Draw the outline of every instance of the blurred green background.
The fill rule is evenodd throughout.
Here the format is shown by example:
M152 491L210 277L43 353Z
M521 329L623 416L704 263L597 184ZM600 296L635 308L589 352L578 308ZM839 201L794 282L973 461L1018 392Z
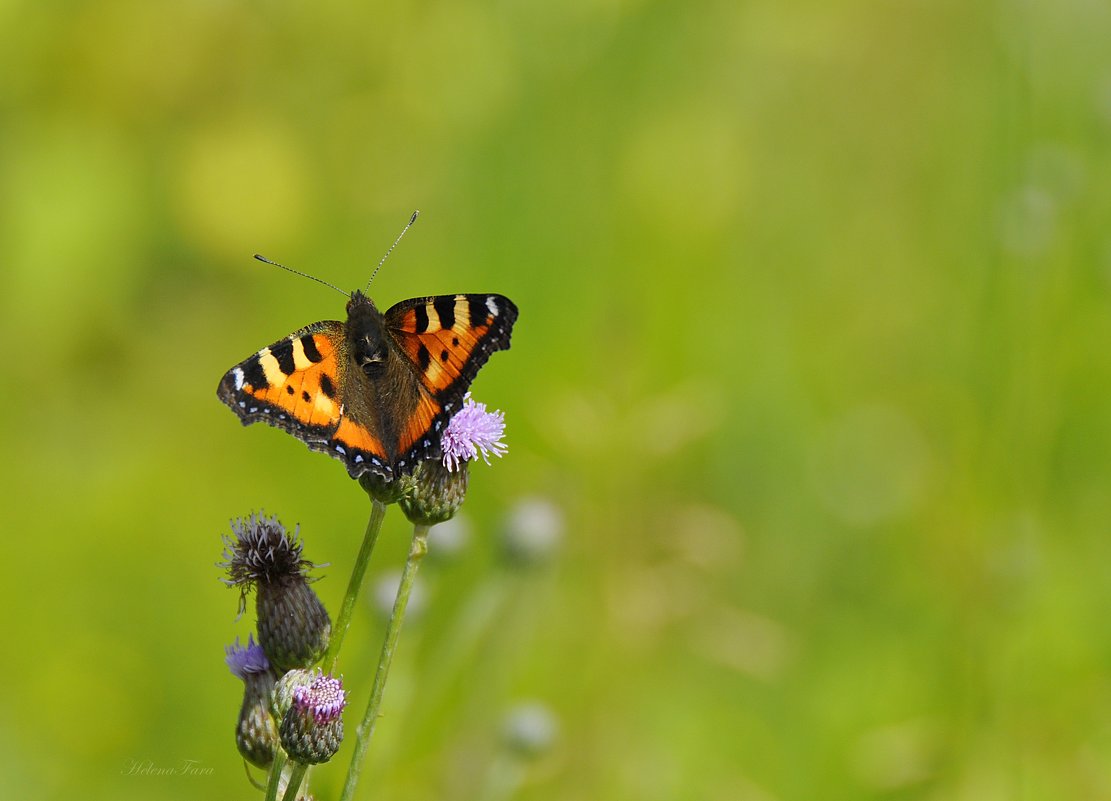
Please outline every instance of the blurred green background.
M309 322L343 316L336 293L250 260L257 251L350 289L360 286L415 207L423 216L372 286L381 306L418 294L501 291L522 309L510 352L495 355L474 386L477 399L507 412L509 456L473 471L462 538L422 569L423 611L406 625L361 796L370 799L613 799L741 801L832 799L1111 799L1111 634L1108 629L1111 404L1111 5L1093 0L981 2L574 0L558 3L26 2L0 1L0 324L6 349L0 420L6 578L0 585L9 686L0 705L0 772L7 798L253 798L231 738L242 686L223 666L223 646L250 629L216 568L228 519L261 507L302 528L308 558L329 564L316 588L335 614L369 509L340 464L263 425L244 429L214 395L221 374L246 355ZM403 562L410 527L392 510L341 663L359 716L384 625L371 599ZM544 752L527 759L506 742L504 721L523 705L558 730ZM311 779L319 799L336 798L351 744ZM505 554L531 546L529 565Z

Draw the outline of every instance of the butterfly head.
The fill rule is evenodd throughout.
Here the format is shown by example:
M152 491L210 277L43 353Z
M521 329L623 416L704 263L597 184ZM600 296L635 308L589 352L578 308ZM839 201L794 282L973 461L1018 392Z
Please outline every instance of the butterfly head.
M370 377L375 377L384 371L388 356L387 334L385 330L382 316L371 299L358 290L354 290L347 305L347 336L351 354L356 364Z
M346 305L346 310L350 321L354 315L364 313L368 309L372 310L375 315L379 315L377 308L372 300L360 290L354 290L349 297L349 301Z

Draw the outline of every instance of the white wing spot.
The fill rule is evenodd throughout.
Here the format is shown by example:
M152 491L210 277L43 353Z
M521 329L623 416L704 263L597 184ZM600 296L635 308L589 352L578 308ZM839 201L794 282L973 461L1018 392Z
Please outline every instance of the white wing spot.
M345 449L341 446L337 444L337 445L334 446L335 451L339 452L341 454L346 455L346 453Z
M486 301L486 305L490 312L494 317L498 316L499 312L494 296L489 296Z
M354 458L354 463L358 464L359 463L363 462L364 460L362 456L358 454L356 454Z
M242 389L245 380L243 371L239 368L234 368L233 373L235 387L237 391Z

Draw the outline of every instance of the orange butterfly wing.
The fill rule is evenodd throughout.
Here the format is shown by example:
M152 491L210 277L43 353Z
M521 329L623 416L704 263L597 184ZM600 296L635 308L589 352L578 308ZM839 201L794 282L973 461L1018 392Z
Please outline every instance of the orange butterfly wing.
M493 352L509 348L512 329L518 314L517 307L506 297L496 294L458 294L409 299L394 305L384 314L387 329L408 360L422 387L421 399L401 428L400 452L410 461L435 455L443 428L458 409L472 381Z
M352 477L371 470L387 478L392 477L390 461L383 443L372 431L346 415L343 398L345 358L344 325L337 321L326 321L309 326L252 355L226 373L218 388L218 395L240 418L244 425L262 421L291 433L314 450L325 452L344 461Z

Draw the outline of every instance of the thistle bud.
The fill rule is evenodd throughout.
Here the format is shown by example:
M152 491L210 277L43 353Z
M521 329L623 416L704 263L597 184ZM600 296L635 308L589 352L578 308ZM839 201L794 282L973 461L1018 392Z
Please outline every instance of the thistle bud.
M271 695L271 712L276 721L281 721L292 705L294 691L298 686L310 686L316 677L316 672L311 670L296 669L287 672L277 679Z
M386 479L376 474L367 472L358 479L359 484L371 498L387 505L398 502L404 491L403 482L397 479Z
M244 682L244 697L237 724L236 735L237 748L244 759L260 768L268 768L272 762L278 743L277 727L270 710L271 698L275 680L267 659L261 647L253 641L253 636L249 635L247 647L241 647L238 640L226 649L226 662L231 672Z
M406 491L398 504L411 523L430 526L449 520L463 503L467 491L469 471L465 461L453 470L446 467L439 460L427 460L419 463L411 476L404 479Z
M257 588L256 609L259 641L273 669L279 674L295 668L311 666L324 655L330 635L331 623L326 609L310 587L307 572L315 565L301 556L303 546L295 532L291 537L276 518L254 515L232 522L235 538L225 537L224 565L228 574L227 585L241 588L240 611L244 610L246 594L253 587Z
M318 672L311 675L311 682L298 681L292 686L289 706L282 719L279 730L281 742L291 760L305 764L316 764L328 761L338 750L343 738L342 712L347 702L341 680Z

